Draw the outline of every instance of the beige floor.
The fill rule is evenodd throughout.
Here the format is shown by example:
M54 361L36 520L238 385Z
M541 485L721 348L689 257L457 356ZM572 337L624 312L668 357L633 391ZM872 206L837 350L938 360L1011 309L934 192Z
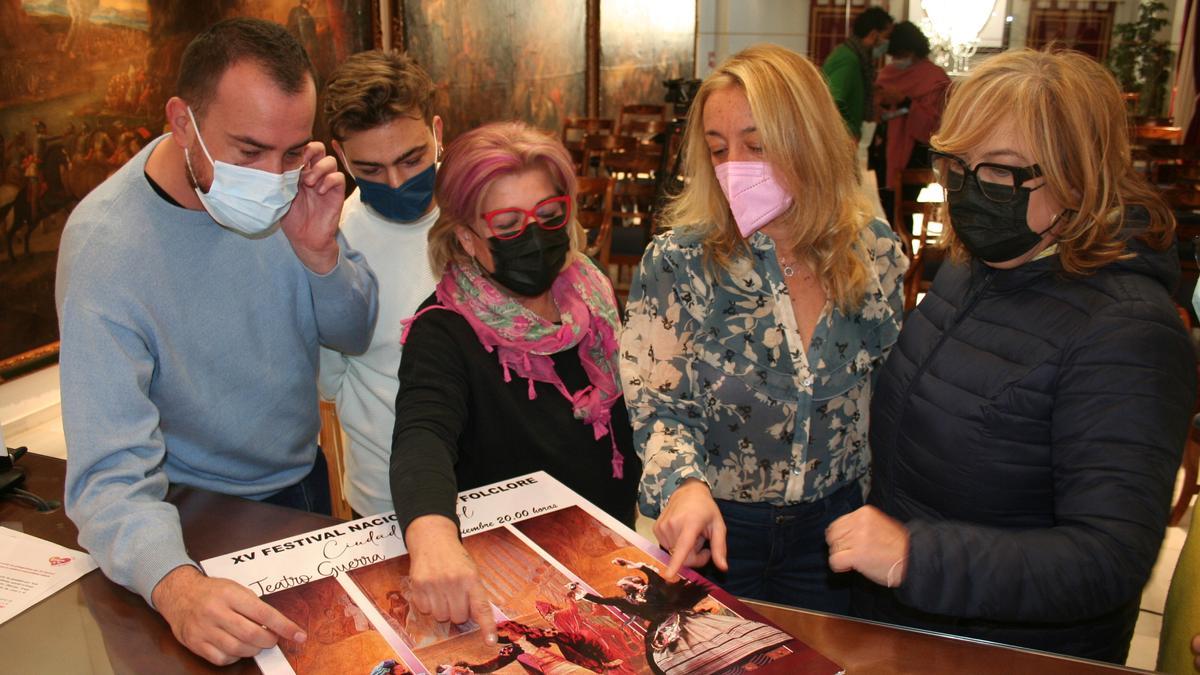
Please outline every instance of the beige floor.
M1189 510L1182 523L1177 526L1168 528L1156 566L1142 596L1141 610L1127 664L1132 667L1152 670L1157 660L1158 638L1162 621L1162 613L1169 583L1185 538L1192 511ZM60 418L56 417L37 425L6 435L5 442L10 447L26 446L32 451L52 456L66 458L66 448ZM652 520L639 518L638 531L651 538Z

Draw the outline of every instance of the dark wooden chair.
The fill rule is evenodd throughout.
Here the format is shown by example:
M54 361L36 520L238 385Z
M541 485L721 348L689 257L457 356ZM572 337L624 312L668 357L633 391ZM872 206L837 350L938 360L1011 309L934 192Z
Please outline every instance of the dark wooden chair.
M905 310L915 307L919 293L927 291L932 282L932 273L943 257L943 251L935 246L941 232L931 232L929 224L938 221L938 215L941 211L939 203L924 203L917 201L922 189L936 181L936 176L931 169L901 169L893 182L896 188L892 219L892 227L903 243L911 263L904 279ZM920 215L920 228L915 227L914 215Z
M1200 419L1197 415L1200 411L1200 397L1198 397L1195 410L1193 412L1193 421L1187 437L1181 462L1181 467L1184 473L1180 493L1175 502L1169 518L1169 525L1175 526L1179 523L1189 507L1193 498L1200 492L1200 427L1196 426ZM1190 314L1184 307L1177 306L1180 317L1190 335L1192 324Z
M643 141L633 136L615 135L611 146L606 152L601 162L607 174L619 180L632 179L653 182L660 167L664 150L662 144Z
M667 124L664 120L655 118L638 118L627 121L620 129L617 134L624 136L631 136L643 142L654 142L659 143L664 140L664 133L667 128Z
M623 137L609 134L590 135L585 139L583 153L585 172L578 175L598 175L604 173L604 161L608 154L616 149L622 142Z
M1200 210L1200 183L1195 184L1175 184L1164 189L1163 196L1172 209L1179 211L1193 211Z
M1178 144L1182 141L1184 131L1181 127L1165 124L1149 123L1135 125L1131 127L1132 140L1135 145Z
M662 104L633 104L623 106L618 117L618 121L616 133L629 135L628 128L636 120L655 120L664 125L666 121L666 106Z
M321 401L319 407L321 426L319 432L319 446L325 457L328 470L332 516L347 520L352 518L352 509L346 500L343 485L343 478L345 471L343 434L334 403L329 401Z
M614 224L611 237L612 242L609 263L617 268L613 277L618 296L623 298L627 296L632 279L633 271L640 263L647 247L656 230L654 216L652 212L656 195L656 183L627 179L614 182L614 189L612 219Z
M601 269L607 271L611 246L611 236L613 205L613 182L609 177L577 177L577 189L575 215L587 238L582 251L597 262Z
M1165 186L1182 185L1200 185L1200 148L1195 145L1154 144L1140 148L1140 153L1148 165L1148 176L1152 183Z
M1132 118L1129 128L1132 160L1135 169L1153 181L1155 171L1157 146L1168 146L1179 145L1183 139L1184 131L1181 127L1173 126L1168 118L1144 117L1142 118Z
M591 137L611 135L615 127L614 120L607 118L578 118L572 117L565 120L563 125L562 136L563 144L571 155L576 167L576 175L586 175L588 168L587 140Z

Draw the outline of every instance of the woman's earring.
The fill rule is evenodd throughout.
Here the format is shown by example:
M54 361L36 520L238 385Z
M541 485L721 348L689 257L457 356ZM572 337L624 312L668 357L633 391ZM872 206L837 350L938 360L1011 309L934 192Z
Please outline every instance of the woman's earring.
M469 229L463 228L456 233L456 237L461 249L474 259L474 242L470 241L473 234Z

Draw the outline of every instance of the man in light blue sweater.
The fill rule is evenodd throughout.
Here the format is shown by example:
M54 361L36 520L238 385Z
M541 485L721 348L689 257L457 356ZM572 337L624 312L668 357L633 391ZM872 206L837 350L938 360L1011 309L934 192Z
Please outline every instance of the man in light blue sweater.
M152 143L82 201L67 223L60 250L56 295L61 331L62 408L68 447L66 504L84 545L111 579L141 594L163 615L182 644L214 663L226 664L287 639L306 639L299 627L238 583L204 576L185 550L177 510L163 499L171 483L317 509L313 495L324 476L315 441L318 429L316 380L319 344L359 353L367 347L377 312L377 281L365 262L337 236L345 182L321 144L311 141L316 95L311 65L301 46L280 26L252 19L233 19L219 23L195 39L183 55L178 94L165 106L170 133Z

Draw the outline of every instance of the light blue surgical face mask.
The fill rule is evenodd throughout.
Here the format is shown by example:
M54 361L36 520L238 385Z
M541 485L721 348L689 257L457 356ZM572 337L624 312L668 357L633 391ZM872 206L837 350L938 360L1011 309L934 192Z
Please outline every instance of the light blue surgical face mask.
M892 60L891 65L899 69L903 70L908 68L912 66L914 60L912 56L904 58L897 58Z
M887 52L889 41L885 38L875 45L872 49L872 57L876 60L881 59Z
M188 113L203 151L213 168L213 181L207 193L201 190L191 167L190 155L185 147L185 158L197 194L203 206L215 221L226 228L250 237L261 235L268 230L286 214L298 192L298 183L302 167L280 174L213 160L200 133L190 106Z

